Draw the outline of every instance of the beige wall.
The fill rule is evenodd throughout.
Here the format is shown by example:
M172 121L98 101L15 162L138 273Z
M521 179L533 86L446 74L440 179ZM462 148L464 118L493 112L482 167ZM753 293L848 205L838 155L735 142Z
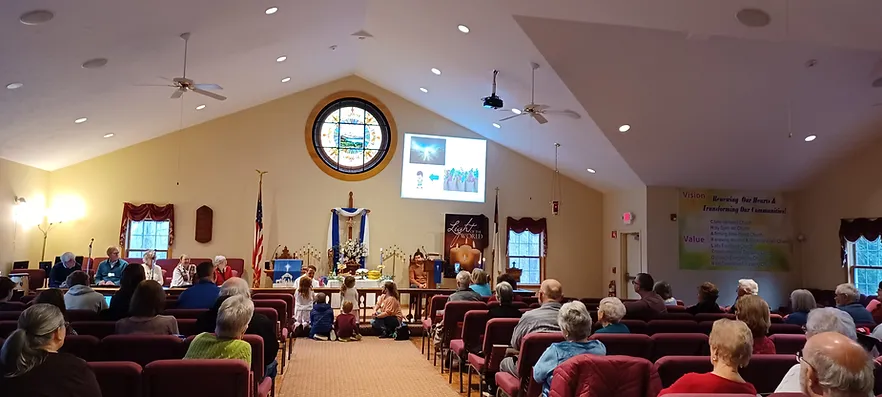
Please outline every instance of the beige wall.
M630 285L623 285L620 280L621 273L626 271L626 266L622 264L621 245L621 238L612 239L611 235L614 230L619 234L629 232L639 232L642 252L641 259L641 267L646 270L647 250L646 226L647 222L647 202L646 187L637 189L617 191L605 193L603 197L603 273L601 287L605 297L610 280L616 280L617 297L627 297L625 289L630 288ZM630 225L625 225L621 219L624 212L633 212L635 221ZM616 273L611 272L615 266Z
M6 160L0 159L0 246L0 272L7 275L11 268L12 262L16 260L31 260L31 267L37 267L42 245L42 235L35 225L23 224L17 224L14 219L15 206L14 201L16 196L25 198L28 207L36 209L45 207L49 176L48 172L24 165Z
M309 112L320 99L339 90L361 90L377 97L390 108L402 139L405 132L468 137L479 136L433 113L357 77L348 77L50 173L51 197L67 196L81 199L85 207L85 218L62 224L52 234L47 252L73 251L84 254L90 238L94 236L96 253L117 242L122 202L175 203L177 236L173 252L201 256L220 254L250 259L257 184L255 169L269 170L264 182L266 257L278 243L294 249L309 243L324 250L331 207L345 206L349 190L354 192L356 206L371 208L371 252L396 244L410 253L421 245L434 252L441 249L443 213L468 213L493 215L493 187L500 187L500 217L549 217L549 244L547 276L563 281L567 295L586 296L599 294L602 254L602 194L564 177L561 215L551 218L549 181L553 171L495 143L488 141L487 202L483 204L400 199L401 144L388 167L376 177L360 182L344 182L328 177L310 160L304 142L304 130ZM204 204L214 209L213 241L205 245L194 241L195 209ZM396 280L406 278L403 264L397 267ZM369 267L377 265L375 256Z

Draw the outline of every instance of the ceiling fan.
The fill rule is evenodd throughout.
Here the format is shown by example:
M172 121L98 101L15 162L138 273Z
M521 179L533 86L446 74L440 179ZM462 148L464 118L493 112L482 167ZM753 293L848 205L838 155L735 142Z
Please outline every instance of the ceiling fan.
M179 35L185 42L184 66L182 77L177 77L172 79L162 78L171 82L172 84L155 85L153 84L141 84L138 86L156 86L171 87L175 89L170 98L177 99L187 92L192 92L206 96L221 101L228 99L226 97L207 90L222 90L223 88L216 84L196 84L193 80L186 77L187 67L188 41L190 37L190 32Z
M580 119L581 117L578 113L572 110L550 110L548 105L540 104L536 104L534 99L535 85L535 71L540 67L536 62L531 62L532 71L531 94L531 102L524 106L523 110L519 110L516 114L500 119L499 122L501 122L523 116L530 116L540 124L544 124L548 122L546 115L560 115L569 117L575 119Z

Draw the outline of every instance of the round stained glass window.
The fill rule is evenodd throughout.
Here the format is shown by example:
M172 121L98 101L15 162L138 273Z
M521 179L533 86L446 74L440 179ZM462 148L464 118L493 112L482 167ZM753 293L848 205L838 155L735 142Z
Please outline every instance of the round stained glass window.
M367 100L357 97L340 97L329 102L317 112L312 125L311 140L315 155L330 170L351 177L342 179L355 180L366 179L374 174L358 176L356 175L367 174L379 166L385 166L384 159L390 158L390 149L394 151L392 134L389 121L380 108ZM320 164L325 172L330 171Z

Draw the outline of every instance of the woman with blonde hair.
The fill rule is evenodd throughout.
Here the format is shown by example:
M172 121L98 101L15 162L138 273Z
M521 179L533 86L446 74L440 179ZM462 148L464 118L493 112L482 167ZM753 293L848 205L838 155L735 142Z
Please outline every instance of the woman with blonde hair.
M761 297L754 295L745 295L738 299L735 306L736 314L736 319L745 323L753 336L753 354L776 354L775 345L767 335L769 329L771 324L770 319L770 310L768 305Z
M295 295L295 310L294 314L295 328L295 336L303 335L308 333L310 325L310 313L314 305L315 293L312 286L312 279L308 277L301 277L299 283L297 291Z
M146 279L155 281L161 285L165 284L164 283L163 269L155 263L156 259L156 255L155 251L151 249L146 251L143 255L144 262L142 264L144 271Z
M184 287L192 285L192 281L196 272L195 266L190 263L190 259L188 255L184 254L179 257L179 262L173 270L173 276L170 285L173 288Z
M488 297L494 294L493 293L489 285L489 277L485 271L479 268L472 269L471 278L471 282L470 289L471 289L479 294L483 297Z
M757 395L755 387L751 384L745 381L739 373L739 369L748 365L752 354L753 346L753 338L750 330L744 322L726 319L722 319L714 322L709 340L711 362L713 366L712 372L702 374L694 373L689 373L682 376L668 388L662 390L658 395L689 393L716 394L734 394Z
M807 322L808 313L817 307L814 297L807 289L797 289L791 293L790 298L791 308L792 312L783 319L785 323L805 326Z

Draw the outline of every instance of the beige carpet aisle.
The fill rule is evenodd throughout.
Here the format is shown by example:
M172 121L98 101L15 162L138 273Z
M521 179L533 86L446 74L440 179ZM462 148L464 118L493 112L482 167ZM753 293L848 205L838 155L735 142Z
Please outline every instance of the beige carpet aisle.
M288 365L277 397L329 397L333 396L362 397L412 397L416 396L435 397L459 397L460 395L449 386L445 377L441 377L437 368L432 366L411 342L365 337L363 341L346 343L338 342L323 342L300 338L295 341L293 358Z

